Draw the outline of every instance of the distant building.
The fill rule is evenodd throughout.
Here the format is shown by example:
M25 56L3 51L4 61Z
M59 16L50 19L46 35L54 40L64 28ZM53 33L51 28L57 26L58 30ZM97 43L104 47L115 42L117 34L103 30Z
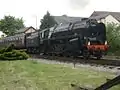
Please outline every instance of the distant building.
M57 23L57 24L61 25L59 24L67 24L71 22L74 22L81 21L89 18L81 17L72 17L65 15L61 15L63 16L53 16L54 18Z
M36 31L36 29L31 26L29 27L21 28L21 29L16 31L16 34L25 33L26 34L27 33L31 33Z
M90 17L88 18L92 19L96 19L98 22L102 22L106 24L109 23L111 23L120 24L120 12L115 12L101 11L94 11Z

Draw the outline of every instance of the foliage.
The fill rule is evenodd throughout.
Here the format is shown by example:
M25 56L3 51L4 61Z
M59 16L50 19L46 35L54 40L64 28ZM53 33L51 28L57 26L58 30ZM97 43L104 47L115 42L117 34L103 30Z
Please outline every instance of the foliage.
M14 35L15 32L21 28L25 27L24 26L22 18L18 19L20 18L15 18L15 17L8 15L10 16L4 16L4 18L0 20L0 31L1 31L7 35L9 36L10 35Z
M0 52L0 60L22 60L25 59L23 60L28 59L29 56L22 50L14 50L14 45L10 45L9 47L1 49Z
M106 29L107 33L107 38L109 46L109 52L116 53L120 51L119 48L120 50L120 25L112 23L109 23L107 26L107 31Z
M3 54L5 52L9 52L13 50L14 48L14 44L10 44L10 45L7 46L9 47L3 48L0 50L0 54Z
M41 30L47 28L49 28L55 25L56 24L58 23L54 20L54 19L47 10L47 14L45 15L44 16L42 20L41 18L41 23L40 28Z
M9 52L13 50L14 48L14 44L10 44L6 49L6 52Z

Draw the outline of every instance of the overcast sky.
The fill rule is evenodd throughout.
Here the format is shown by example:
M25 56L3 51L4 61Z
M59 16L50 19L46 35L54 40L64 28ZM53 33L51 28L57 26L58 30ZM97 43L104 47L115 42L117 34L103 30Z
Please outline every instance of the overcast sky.
M3 18L4 15L11 15L17 17L23 17L24 23L27 26L31 26L36 27L36 15L37 17L37 26L38 28L40 24L40 20L46 12L48 10L52 15L59 16L65 14L69 16L74 16L85 17L89 17L93 11L112 11L119 12L120 8L120 0L0 0L0 19Z

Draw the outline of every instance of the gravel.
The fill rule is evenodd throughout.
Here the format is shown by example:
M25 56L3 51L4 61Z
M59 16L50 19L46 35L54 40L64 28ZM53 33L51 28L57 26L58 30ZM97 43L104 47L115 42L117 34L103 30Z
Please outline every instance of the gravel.
M62 62L61 62L53 60L41 59L30 58L27 60L31 60L43 63L50 64L61 64L65 66L66 67L70 66L71 67L75 69L78 69L82 67L84 68L88 68L98 71L109 72L113 73L117 75L120 75L120 67L113 66L101 65L97 65L93 64L95 65L89 64L81 64L79 63L75 64L75 67L73 63L68 63L64 62L66 63Z

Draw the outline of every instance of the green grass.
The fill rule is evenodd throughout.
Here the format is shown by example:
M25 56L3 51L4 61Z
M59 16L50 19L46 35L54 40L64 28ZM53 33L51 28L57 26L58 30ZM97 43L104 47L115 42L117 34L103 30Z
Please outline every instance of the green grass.
M105 82L106 82L106 77L112 78L116 76L115 75L111 73L105 72L100 72L92 70L91 70L88 68L73 69L72 67L68 66L69 67L65 67L62 65L58 65L38 63L34 61L27 61L23 60L25 61L0 61L0 90L73 90L70 85L71 83L75 83L81 86L91 86L95 88L96 87L100 85ZM120 85L119 85L109 90L118 90L120 89Z

